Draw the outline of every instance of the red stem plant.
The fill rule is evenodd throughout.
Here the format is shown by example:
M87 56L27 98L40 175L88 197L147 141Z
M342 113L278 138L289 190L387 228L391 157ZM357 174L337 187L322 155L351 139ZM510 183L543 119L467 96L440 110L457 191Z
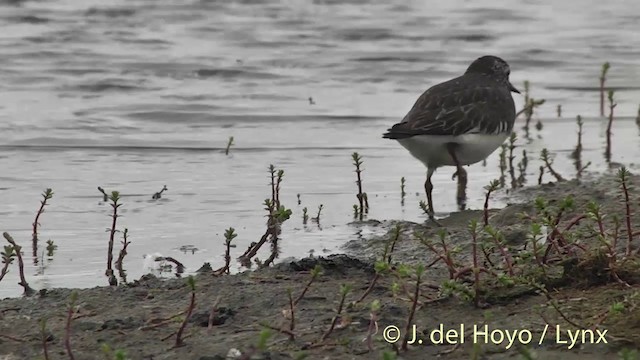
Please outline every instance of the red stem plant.
M337 310L336 309L336 314L333 318L331 324L329 328L323 335L321 339L321 342L327 339L331 334L335 328L336 325L341 316L345 304L346 298L349 293L352 287L348 285L342 285L340 289L340 299Z
M109 198L113 212L111 216L112 220L111 228L109 230L110 234L109 238L107 260L107 268L105 274L109 279L110 285L116 285L117 283L112 267L113 257L113 250L115 238L115 234L117 231L116 227L118 215L118 209L123 205L119 202L120 196L118 191L113 191L109 197Z
M627 242L625 254L628 258L631 254L631 248L633 240L633 233L631 223L631 218L632 212L631 212L629 191L630 189L629 179L631 175L629 171L623 165L618 172L618 179L620 184L625 205L625 220L627 236Z
M614 93L613 89L608 91L609 111L608 122L606 132L606 144L605 157L608 163L611 159L611 138L612 132L611 132L614 115L614 108L618 105L614 101L613 97Z
M500 181L498 180L492 180L488 186L485 186L486 193L485 198L483 213L484 226L490 225L489 224L488 218L489 208L489 201L491 193L496 190L500 187Z
M18 259L20 281L19 285L21 285L24 289L24 296L32 296L35 292L29 285L26 280L24 273L24 264L21 252L22 247L18 245L14 240L9 233L5 232L3 234L4 237L12 246Z
M75 360L71 347L70 339L71 335L71 323L73 319L73 314L75 313L75 309L76 303L78 296L77 292L73 291L70 296L70 300L68 305L66 322L65 329L64 342L64 346L67 352L67 354L70 360Z
M195 300L196 296L195 289L195 281L193 277L189 275L187 282L190 288L191 292L190 302L184 319L181 325L176 334L176 341L174 347L180 347L184 345L182 336L189 320L191 316L195 306Z
M33 232L32 233L32 251L33 249L32 255L36 264L38 256L37 253L38 244L37 246L38 240L38 229L40 216L44 213L45 207L47 205L47 201L51 199L53 195L53 190L48 187L42 195L44 199L40 201L40 206L37 213L34 221L32 225Z
M237 235L234 228L230 227L230 228L226 230L224 235L225 239L225 256L224 254L225 261L225 265L218 269L213 272L214 276L217 276L230 273L230 266L231 258L230 254L231 248L236 246L231 244L232 240L237 237Z
M422 265L418 265L415 270L416 274L416 283L414 292L412 298L410 298L411 302L411 306L405 324L405 330L403 339L401 347L401 350L406 351L408 348L408 341L411 336L411 328L413 325L413 320L417 308L420 295L420 288L422 277L425 271L425 267Z
M118 259L116 261L115 266L119 273L121 279L124 283L128 282L126 280L126 271L124 270L123 263L124 259L127 254L127 248L130 243L130 241L128 241L128 230L129 229L125 228L123 233L123 237L122 244L123 246L119 253Z
M605 87L606 77L607 73L610 68L610 64L609 62L605 62L602 66L601 71L601 75L599 79L600 81L600 88L599 86L600 94L600 116L604 116L604 111Z

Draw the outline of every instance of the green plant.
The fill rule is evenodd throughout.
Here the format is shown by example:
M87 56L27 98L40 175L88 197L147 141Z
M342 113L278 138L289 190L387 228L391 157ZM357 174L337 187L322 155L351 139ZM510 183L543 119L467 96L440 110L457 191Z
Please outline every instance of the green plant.
M416 278L415 289L413 295L410 299L411 305L407 318L405 322L405 330L403 339L401 349L405 351L408 349L408 341L410 337L411 332L411 328L413 325L413 321L419 300L420 296L420 288L423 275L425 271L425 267L422 265L418 265L415 269Z
M608 91L609 111L608 122L606 130L606 142L605 157L608 163L611 159L611 148L612 144L611 139L612 132L611 131L614 118L614 108L618 105L614 101L614 93L613 89Z
M492 180L489 184L483 188L486 190L483 214L484 225L487 226L489 223L489 201L491 193L495 191L499 188L500 184L500 180Z
M508 144L503 144L500 146L499 161L500 176L499 180L500 182L500 186L502 189L505 185L505 180L506 176L505 176L507 169L507 164L506 157Z
M516 147L517 136L515 132L512 132L509 138L509 142L508 149L509 152L508 161L509 174L511 179L511 186L514 190L517 186L517 180L515 176L514 160L515 158L514 151Z
M108 277L110 285L117 285L117 280L115 276L112 268L113 256L113 251L114 243L115 239L117 219L121 215L118 215L118 209L123 205L119 203L120 197L119 191L112 191L111 195L109 196L110 204L112 208L112 221L111 228L107 230L110 233L109 238L107 260L107 268L104 274Z
M633 241L633 234L631 222L631 214L632 216L630 197L629 193L630 191L630 180L631 174L624 165L619 170L617 174L618 179L622 192L625 208L625 220L627 236L627 242L625 254L627 257L631 255L631 245Z
M234 140L234 137L232 136L231 135L228 139L228 141L225 150L225 155L229 155L230 149L233 144Z
M552 166L553 164L553 160L550 155L547 149L543 148L541 152L541 156L540 158L543 162L546 168L552 176L554 176L558 182L561 182L566 180L558 173L554 170ZM540 178L542 177L541 175Z
M40 217L45 210L45 206L48 205L47 201L53 198L53 189L47 188L42 195L43 199L40 202L40 206L38 210L34 221L32 225L33 232L32 233L32 237L33 257L37 259L38 237L38 229Z
M355 172L357 176L357 180L356 182L358 190L356 195L358 200L359 205L358 210L358 218L362 221L365 213L368 213L369 209L368 199L367 194L363 192L362 181L362 171L361 167L363 163L362 158L356 151L352 155L353 163L356 169Z
M323 204L321 204L318 206L318 210L316 216L311 219L318 224L320 224L321 214L321 213L323 209Z
M345 302L347 296L351 290L351 286L349 285L343 284L340 289L340 299L337 310L336 309L336 314L333 318L329 329L322 335L321 341L325 340L330 336L334 329L337 323L341 316L342 312L344 308Z
M3 235L5 239L9 242L13 249L13 253L17 256L18 261L20 281L19 285L23 287L25 296L32 296L35 292L29 285L26 280L24 273L24 264L21 251L22 247L17 244L9 233L5 232L4 231ZM10 262L11 259L10 253L7 247L5 247L5 251L3 254L3 263L5 260L5 254L8 258Z
M214 275L218 276L224 274L230 274L230 266L231 258L230 254L231 248L236 246L231 244L232 240L236 238L237 236L233 227L231 227L226 230L224 235L225 239L225 253L224 257L225 261L225 265L219 269L214 271Z
M600 116L604 116L605 89L606 75L610 68L610 62L606 62L602 65L601 69L600 82Z
M115 266L119 273L119 275L123 283L127 283L126 276L126 271L124 270L123 263L124 259L127 254L127 248L130 243L128 239L128 228L125 228L123 233L122 248L119 253L118 258L115 263Z
M8 267L12 264L14 259L16 256L15 250L13 246L11 245L5 245L4 247L4 251L0 254L2 258L2 262L3 266L1 271L0 269L0 282L4 277L8 272L9 272Z
M53 256L55 251L58 247L59 246L55 245L54 241L53 241L49 239L46 243L47 245L46 249L47 251L47 255L48 257L52 257Z
M370 306L370 319L366 337L364 340L366 343L369 351L373 351L373 337L378 331L378 314L381 308L380 301L376 299L377 300L373 300Z
M291 217L292 211L280 204L280 187L284 174L283 170L276 170L274 166L270 165L269 169L271 180L271 199L265 199L264 203L265 209L268 213L267 218L267 229L259 241L251 244L245 253L240 256L239 260L243 266L250 267L252 258L256 255L258 251L267 241L271 241L271 255L265 262L260 264L261 267L268 266L279 256L279 251L278 242L282 224Z
M298 304L303 298L304 296L310 288L313 283L322 273L322 269L320 265L316 265L310 272L311 276L309 280L298 297L297 297L293 303L294 306Z
M196 293L195 280L192 275L187 278L187 283L190 289L190 295L191 293L189 305L186 311L186 314L181 325L176 334L176 341L174 347L180 347L184 345L182 336L188 322L192 314L195 304Z
M67 313L65 329L64 342L64 346L67 352L67 354L70 360L74 360L75 358L73 354L70 341L71 335L71 324L73 319L73 315L76 310L76 305L78 297L77 291L72 291L70 297L69 302L67 308Z
M40 326L41 344L42 342L43 351L43 355L45 360L49 360L49 356L47 343L49 336L47 332L46 327L47 320L46 318L42 318L39 322Z

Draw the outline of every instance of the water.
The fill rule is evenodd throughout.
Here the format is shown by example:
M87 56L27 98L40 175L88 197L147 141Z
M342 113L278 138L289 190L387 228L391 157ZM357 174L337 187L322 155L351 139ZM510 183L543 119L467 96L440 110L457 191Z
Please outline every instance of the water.
M640 38L636 36L640 10L623 1L568 1L551 4L525 0L479 4L463 0L442 2L405 1L403 5L373 0L331 1L290 0L254 1L94 1L53 0L0 3L0 134L0 227L25 247L26 274L32 287L88 287L107 284L104 277L110 208L102 202L96 186L123 193L119 228L129 227L131 244L125 264L130 280L143 274L143 254L159 253L180 260L191 273L207 260L216 268L222 264L223 234L228 226L237 229L235 258L265 231L263 202L270 194L267 169L270 163L285 171L281 201L294 211L283 232L282 257L333 252L344 242L377 230L349 224L356 199L351 153L357 150L364 158L364 188L371 201L370 219L425 220L417 202L423 198L424 168L395 142L381 139L381 132L404 116L419 94L427 87L462 73L471 60L485 54L497 54L511 63L513 84L521 88L524 80L532 81L532 96L548 100L538 111L545 125L541 132L532 131L532 141L519 140L531 155L530 182L536 182L539 150L547 146L556 156L556 168L569 177L573 169L568 155L575 143L575 114L585 115L585 158L592 161L590 171L603 171L604 122L598 118L598 79L601 63L612 62L608 84L616 88L617 112L621 116L614 125L613 161L630 163L640 154L633 120L638 104L640 61L633 49L640 49ZM53 258L34 264L31 254L31 229L42 191L50 187L56 192L40 222L41 252L49 238L58 246ZM498 176L497 152L486 163L470 166L469 206L481 207L483 186ZM434 201L439 215L455 210L455 185L450 179L453 168L436 172ZM0 297L20 295L15 264L0 285ZM324 205L320 226L301 223L302 206L314 215L319 204ZM406 176L408 197L405 206L400 206L400 179ZM166 184L169 189L160 201L152 201L150 196ZM228 157L222 152L230 135L236 139ZM563 104L563 119L554 119L556 104ZM196 252L180 250L181 246L195 246ZM522 97L516 96L517 109L522 107ZM267 258L267 247L258 257Z

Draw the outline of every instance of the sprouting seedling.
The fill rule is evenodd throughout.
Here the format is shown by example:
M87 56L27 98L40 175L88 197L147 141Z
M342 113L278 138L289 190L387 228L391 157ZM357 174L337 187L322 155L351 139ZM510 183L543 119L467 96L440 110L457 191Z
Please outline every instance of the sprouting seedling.
M556 112L557 110L557 117L560 118L562 117L562 106L563 105L559 104L557 106Z
M326 340L330 336L334 329L337 323L341 316L345 303L347 295L351 292L351 286L346 284L342 284L340 290L340 299L337 310L336 309L336 314L333 318L329 329L322 335L321 341Z
M485 226L485 231L490 237L495 244L501 255L506 266L509 277L514 277L514 271L513 260L508 248L505 244L504 236L501 232L490 225Z
M118 215L118 209L123 205L119 202L120 196L118 191L113 191L109 197L110 205L113 211L111 216L112 220L111 228L106 230L110 232L107 259L107 268L104 274L108 277L110 285L117 285L117 280L115 276L112 268L113 258L113 248L115 239L115 235L117 231L116 227L117 223L117 218L121 215Z
M614 101L614 91L609 89L608 94L609 108L609 112L608 123L606 131L606 144L605 157L608 163L610 162L611 156L611 134L612 136L611 130L614 117L614 109L617 105Z
M631 223L631 217L632 213L631 211L630 194L629 196L630 188L630 180L631 174L625 166L622 166L619 170L617 174L618 180L620 184L625 205L625 220L627 236L628 236L625 254L627 257L631 255L631 245L633 241L633 235Z
M408 341L410 337L410 331L413 324L413 319L419 302L420 294L420 288L422 280L422 276L425 271L425 266L421 264L415 267L416 280L415 289L410 299L411 301L411 306L405 324L405 331L401 347L404 352L408 349Z
M308 211L307 207L305 207L302 209L303 213L303 224L306 225L308 221L309 217L308 215Z
M297 204L300 205L301 205L301 196L299 192L297 195Z
M506 154L507 152L507 144L502 144L500 148L499 158L500 176L499 180L500 182L500 186L502 189L505 185L505 176L507 168Z
M196 290L195 284L195 280L192 275L187 278L187 283L191 291L191 293L189 305L186 311L186 314L181 325L176 334L176 341L174 347L180 347L184 345L182 336L188 322L195 306Z
M405 177L401 177L401 205L404 205L405 201L406 194L405 189L405 184L406 182Z
M536 123L536 129L537 131L541 131L543 127L543 124L541 119L539 117ZM540 100L542 101L538 104L540 104L544 103L544 100Z
M396 245L400 238L402 228L400 224L396 224L392 231L390 239L385 244L384 251L380 260L375 262L374 267L375 275L368 287L365 291L353 304L361 303L374 289L379 279L391 270L392 256Z
M323 208L323 204L320 204L318 207L317 215L313 218L311 219L314 221L319 224L320 224L321 214Z
M41 343L42 343L44 358L45 360L49 360L49 356L47 342L49 336L46 329L47 320L46 318L42 318L39 322L40 326Z
M97 188L99 192L103 195L103 202L107 202L109 197L109 196L106 192L102 187L98 186Z
M600 116L604 116L605 100L605 85L607 72L608 72L610 68L610 62L606 62L602 65L600 79Z
M509 139L509 143L508 147L509 153L508 161L510 178L511 178L511 186L514 190L517 186L517 180L515 176L514 160L515 158L514 151L516 147L517 136L515 132L512 132Z
M578 127L577 138L577 143L575 148L571 155L574 159L578 159L581 158L581 154L583 146L582 143L583 128L583 124L584 124L581 116L577 114L576 121Z
M11 264L12 264L15 257L16 256L14 248L12 245L5 245L4 247L4 251L0 254L2 258L2 270L0 270L0 280L1 282L5 275L9 272L8 269Z
M378 314L381 308L380 300L375 299L377 300L373 300L370 306L370 320L366 337L363 341L365 341L367 345L368 351L373 351L374 347L373 346L373 339L374 335L378 332Z
M4 231L3 235L5 239L9 242L13 249L13 253L17 256L18 261L20 281L19 285L23 287L25 296L32 296L35 292L29 285L26 280L24 273L24 264L21 251L22 247L18 245L9 233L5 232ZM9 252L6 246L5 248L5 254L9 255ZM4 255L3 258L4 261Z
M522 157L520 161L518 162L517 166L518 170L517 185L520 187L524 186L526 182L526 172L528 164L528 159L526 149L523 149L522 153Z
M50 239L46 241L47 246L46 248L48 258L53 256L55 251L58 247L51 239Z
M484 224L486 227L489 223L488 219L489 209L489 201L491 193L495 191L499 188L500 184L499 180L492 180L488 185L483 188L487 191L486 192L484 205L483 216Z
M360 220L363 220L364 213L368 213L369 207L367 195L363 190L362 181L362 171L361 166L363 163L362 158L356 151L352 155L353 163L356 169L357 180L356 182L358 190L357 197L359 205L358 214Z
M45 210L45 206L48 205L47 202L49 200L53 197L53 192L51 188L47 188L42 195L43 199L40 202L40 206L38 210L34 221L32 225L33 232L32 233L32 239L33 255L34 259L37 259L38 237L38 226L40 225L39 221L40 217Z
M322 273L322 267L319 265L315 265L315 267L311 270L310 274L311 276L309 280L304 288L300 294L293 302L294 306L298 304L304 297L307 292L310 288L313 283Z
M543 148L541 152L541 159L545 165L545 166L552 176L554 176L558 182L565 181L565 179L558 173L552 168L553 160L550 156L549 151L545 148Z
M225 155L229 155L230 149L233 144L234 140L234 137L232 136L231 135L228 139L228 141L225 150Z
M128 228L125 228L123 232L122 248L119 253L118 259L116 261L115 266L119 273L119 275L123 283L127 283L126 276L126 272L124 269L123 263L124 259L127 254L127 248L130 243L128 239Z
M428 215L429 213L428 207L426 202L424 200L420 200L419 202L419 206L424 213Z
M226 230L224 235L225 239L224 243L225 247L225 253L224 257L225 261L225 265L221 268L215 271L214 270L214 275L221 275L225 273L228 274L230 273L230 266L231 258L230 253L231 249L237 246L232 244L232 240L238 236L233 227L231 227Z
M71 324L73 319L73 315L76 310L76 305L78 297L77 291L73 291L70 296L69 302L67 308L67 314L65 330L64 341L64 345L68 356L70 360L75 360L71 347L70 339L71 335Z
M353 214L354 218L357 218L359 214L359 206L356 204L354 204L353 207Z
M154 193L154 196L153 194L152 199L156 200L161 198L163 192L168 190L167 186L165 184L162 189L158 192Z
M280 169L279 169L276 174L276 183L275 200L275 204L276 208L280 208L281 207L280 198L280 188L283 178L284 174L284 170Z
M539 166L539 172L538 181L538 185L541 185L543 180L544 170L544 166L540 165L542 166Z

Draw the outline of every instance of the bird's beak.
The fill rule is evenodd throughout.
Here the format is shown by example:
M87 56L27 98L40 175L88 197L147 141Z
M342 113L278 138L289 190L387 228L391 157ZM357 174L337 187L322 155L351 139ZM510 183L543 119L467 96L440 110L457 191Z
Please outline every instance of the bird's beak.
M508 85L511 92L514 92L520 94L521 92L516 88L509 82L508 81Z

